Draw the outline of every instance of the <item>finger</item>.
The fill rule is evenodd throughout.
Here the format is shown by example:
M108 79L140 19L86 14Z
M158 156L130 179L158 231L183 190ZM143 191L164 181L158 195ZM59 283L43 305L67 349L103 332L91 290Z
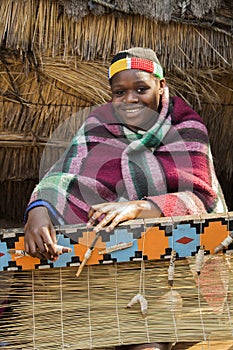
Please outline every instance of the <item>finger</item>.
M50 252L48 247L46 243L43 241L43 237L37 235L35 240L29 240L28 245L26 252L33 257L37 258L41 260L53 260L54 256L56 256L57 255L55 251ZM50 243L51 242L47 243L50 244Z
M93 205L92 206L91 208L95 211L97 211L97 210L105 208L106 206L110 206L108 205L112 203L111 202L107 202L105 203L101 203Z
M45 261L53 259L54 258L49 255L51 254L46 253L42 253L39 251L37 251L36 256L38 258L41 260L47 260Z
M49 252L45 252L43 253L38 250L37 252L37 256L41 258L42 256L42 260L47 260L54 261L58 259L58 253L52 254Z
M96 221L92 218L94 217L90 217L86 225L88 226L86 227L89 227L94 226L95 222Z
M106 203L100 203L102 204L98 204L94 205L89 209L88 218L91 218L94 214L96 212L103 212L106 205Z
M89 211L89 215L88 216L90 217L96 212L106 213L107 212L110 210L115 209L116 203L108 202L110 203L103 203L97 204L92 206Z
M36 241L29 241L29 251L26 252L29 253L31 256L36 257L37 257L38 251L39 251L38 247L35 242Z
M94 221L98 220L102 220L102 218L104 218L107 212L107 210L105 211L98 209L100 210L95 211L92 216L92 218Z
M116 213L114 212L112 213L108 213L100 222L94 229L94 230L92 231L97 232L101 230L105 227L106 227L107 224L113 220L116 215Z
M56 231L54 227L52 226L50 229L50 233L53 244L57 244L57 240Z
M93 226L97 223L95 222L98 221L100 222L105 216L108 212L115 211L115 209L116 203L115 203L109 202L111 203L103 203L95 205L92 206L89 212L89 216L88 214L89 220L87 224L88 227Z
M32 257L37 258L41 260L45 260L46 258L46 256L40 252L38 248L35 244L34 242L30 242L29 245L28 252L26 249L26 252L32 256Z
M103 218L105 217L105 213L102 212L104 211L97 210L99 211L95 211L92 215L87 223L87 226L94 226L97 220L99 220L99 221Z
M49 253L53 256L56 255L56 251L55 244L53 240L55 239L56 241L55 235L54 228L52 232L50 231L52 230L46 227L42 227L41 230L40 235L37 235L36 238L36 244L39 249L39 252L40 250L42 254ZM53 234L53 238L52 240L51 234Z
M32 257L37 258L40 260L47 260L47 258L42 254L38 251L36 253L32 255Z
M45 254L48 253L52 256L53 256L57 255L57 250L54 243L52 241L52 244L50 240L49 242L44 242L44 250L40 251Z
M127 220L125 217L119 214L116 217L115 215L114 221L113 219L111 223L106 229L106 231L109 232L113 230L118 224Z
M91 207L88 213L88 219L90 219L94 213L95 211L93 207Z
M29 245L25 240L24 245L24 249L27 254L30 254L29 249Z
M49 260L53 261L53 260L58 257L56 255L56 257L54 256L49 253L50 252L45 252L43 253L37 248L36 252L32 256L37 258L41 260L47 260L45 261Z

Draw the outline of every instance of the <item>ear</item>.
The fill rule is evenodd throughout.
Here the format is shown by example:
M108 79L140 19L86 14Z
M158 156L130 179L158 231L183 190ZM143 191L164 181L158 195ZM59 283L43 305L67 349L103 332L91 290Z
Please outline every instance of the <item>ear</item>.
M160 82L159 93L161 96L163 94L164 88L166 84L165 78L161 78L163 79L160 79L159 84Z

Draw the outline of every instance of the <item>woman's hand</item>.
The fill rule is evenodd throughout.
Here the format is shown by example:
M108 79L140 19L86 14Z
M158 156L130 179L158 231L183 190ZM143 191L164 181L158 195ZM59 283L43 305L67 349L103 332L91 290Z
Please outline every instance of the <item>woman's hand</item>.
M94 205L91 208L88 215L89 219L87 226L89 227L94 226L99 220L99 223L94 227L94 231L97 232L104 228L106 228L107 233L112 230L120 223L128 220L132 220L136 218L146 218L159 217L162 215L160 209L153 204L150 201L138 200L135 201L123 202L112 202Z
M25 249L26 253L34 257L45 260L56 260L58 257L55 246L56 242L56 233L52 223L49 216L47 209L44 207L35 207L29 211L28 215L28 219L24 229L25 235Z

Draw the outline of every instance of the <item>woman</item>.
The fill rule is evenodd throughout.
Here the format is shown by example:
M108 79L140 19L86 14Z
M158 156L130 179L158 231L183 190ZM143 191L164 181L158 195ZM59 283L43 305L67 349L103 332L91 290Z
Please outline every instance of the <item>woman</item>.
M89 116L81 129L74 138L70 146L64 155L50 170L35 189L26 212L25 239L25 249L30 255L43 259L55 259L59 256L55 249L56 238L53 223L70 224L84 221L97 232L103 228L110 231L121 222L131 219L208 213L226 211L225 203L214 170L209 145L207 131L200 116L195 112L181 99L177 97L169 98L169 92L163 76L163 71L155 53L151 49L133 48L116 54L109 69L109 78L112 95L112 102L93 111ZM131 349L168 349L172 346L168 343L154 343L130 346Z

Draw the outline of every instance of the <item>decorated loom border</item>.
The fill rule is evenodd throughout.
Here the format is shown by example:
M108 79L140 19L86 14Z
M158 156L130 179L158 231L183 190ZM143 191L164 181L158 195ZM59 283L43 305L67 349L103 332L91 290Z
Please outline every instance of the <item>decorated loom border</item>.
M201 245L204 245L206 254L213 254L214 249L233 229L233 213L228 213L228 215L207 215L203 217L185 217L167 218L140 220L131 221L126 225L122 225L110 233L102 231L100 236L100 240L88 263L88 265L117 263L131 261L165 259L169 258L173 249L176 251L177 257L181 258L195 255ZM11 249L19 251L24 249L24 236L23 229L0 229L0 270L17 271L31 269L40 269L73 266L79 266L82 260L90 241L94 238L95 234L89 231L82 225L69 225L71 226L56 227L59 244L70 247L72 251L61 256L56 262L44 261L27 256L20 256L8 253ZM126 249L104 254L99 254L100 251L112 247L120 242L125 243L132 242L132 245ZM233 248L229 245L229 249Z

